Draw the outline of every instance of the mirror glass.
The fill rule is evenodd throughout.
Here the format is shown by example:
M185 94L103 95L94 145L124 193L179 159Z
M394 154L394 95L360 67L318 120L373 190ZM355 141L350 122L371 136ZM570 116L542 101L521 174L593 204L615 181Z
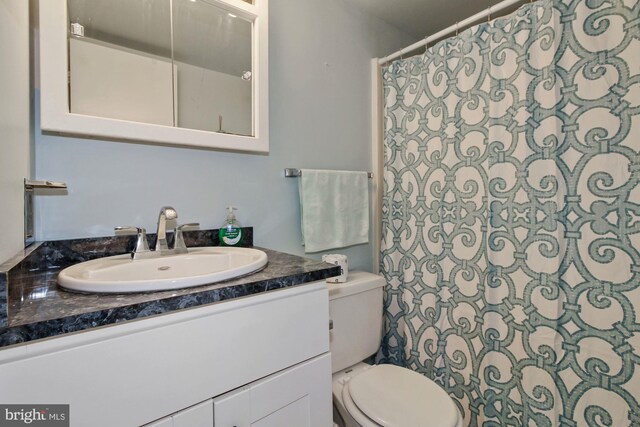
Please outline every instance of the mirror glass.
M194 129L253 136L252 105L252 59L251 55L252 23L206 0L173 0L173 56L177 77L177 126Z
M69 23L69 111L73 113L138 122L241 135L254 135L252 53L252 22L239 17L210 0L67 0Z

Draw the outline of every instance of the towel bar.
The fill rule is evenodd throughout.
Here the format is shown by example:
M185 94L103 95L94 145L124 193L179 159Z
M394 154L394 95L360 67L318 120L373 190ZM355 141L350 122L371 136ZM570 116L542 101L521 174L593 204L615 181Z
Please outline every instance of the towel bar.
M292 168L285 168L284 171L284 176L288 178L291 178L300 177L302 173L300 169ZM368 172L368 178L371 179L375 176L372 172Z

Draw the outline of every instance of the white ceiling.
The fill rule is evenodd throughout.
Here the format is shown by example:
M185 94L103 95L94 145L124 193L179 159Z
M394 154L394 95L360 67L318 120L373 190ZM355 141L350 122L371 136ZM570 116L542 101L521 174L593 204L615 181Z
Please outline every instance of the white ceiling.
M417 40L433 34L443 29L467 18L497 3L501 0L346 0L367 13L377 17L413 36Z

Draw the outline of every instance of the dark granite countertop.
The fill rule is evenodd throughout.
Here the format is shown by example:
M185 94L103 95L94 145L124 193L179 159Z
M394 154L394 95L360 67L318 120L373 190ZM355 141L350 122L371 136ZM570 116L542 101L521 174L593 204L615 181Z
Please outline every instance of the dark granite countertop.
M57 275L62 269L82 261L129 252L133 246L133 237L109 237L47 242L35 245L19 257L0 266L0 348L36 340L195 307L274 290L300 285L340 274L339 267L319 261L261 248L268 254L268 264L264 269L247 276L203 286L158 292L122 294L85 294L66 291L56 284ZM217 230L184 232L187 246L217 246ZM247 227L245 245L252 246L252 229ZM156 237L150 234L150 244Z

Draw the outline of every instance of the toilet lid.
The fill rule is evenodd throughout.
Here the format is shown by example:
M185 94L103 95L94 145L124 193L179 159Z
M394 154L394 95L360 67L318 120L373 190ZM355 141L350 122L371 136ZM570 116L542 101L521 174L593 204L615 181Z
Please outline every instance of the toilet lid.
M351 398L359 409L369 418L383 426L394 427L407 427L424 426L428 419L429 425L441 427L455 427L458 420L458 412L453 401L443 389L431 380L411 370L392 365L379 365L367 370L352 378L347 384Z

